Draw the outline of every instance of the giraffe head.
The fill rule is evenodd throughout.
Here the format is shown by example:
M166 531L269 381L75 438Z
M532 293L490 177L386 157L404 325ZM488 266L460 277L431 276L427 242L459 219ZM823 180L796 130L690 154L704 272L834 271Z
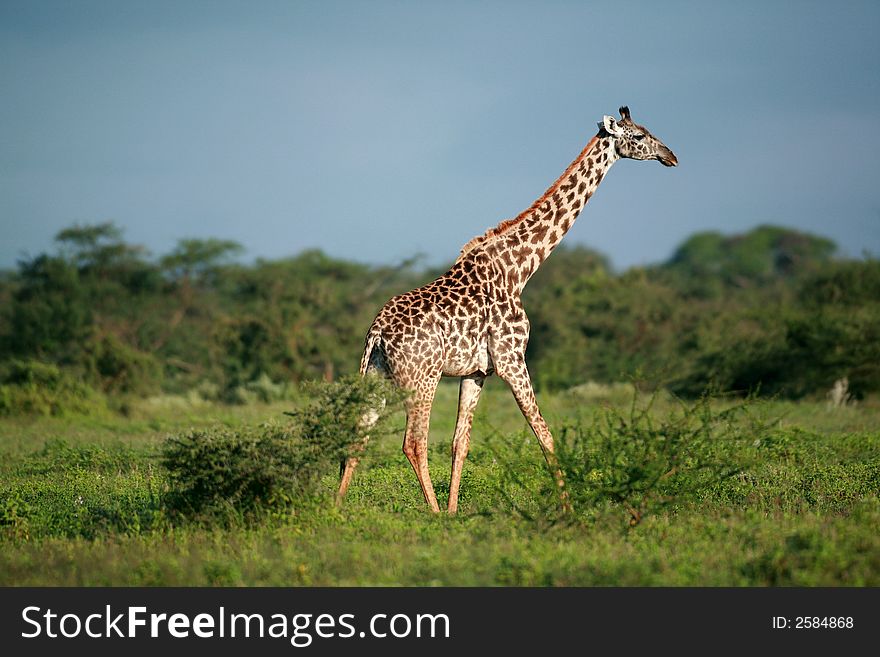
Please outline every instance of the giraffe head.
M616 152L622 158L627 158L639 160L657 160L666 166L676 166L678 162L673 152L641 125L636 124L632 121L628 107L624 106L619 109L622 118L618 120L606 115L598 126L614 139Z

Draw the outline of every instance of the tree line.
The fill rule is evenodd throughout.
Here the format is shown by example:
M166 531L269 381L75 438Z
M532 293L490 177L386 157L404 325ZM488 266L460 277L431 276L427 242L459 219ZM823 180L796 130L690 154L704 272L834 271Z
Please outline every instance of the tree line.
M213 239L185 239L167 254L151 258L142 247L126 242L119 227L107 223L67 227L56 236L56 251L25 259L0 279L0 408L14 413L24 387L37 395L65 389L77 399L93 393L109 398L197 390L203 397L231 402L271 396L293 381L333 378L357 370L365 332L378 308L390 297L429 281L440 271L418 266L417 259L394 266L374 266L338 259L313 249L289 258L243 264L234 259L243 249L235 242ZM664 263L615 272L602 254L582 246L562 248L544 263L525 290L524 301L532 326L528 360L537 388L564 389L587 381L610 382L639 378L688 396L707 390L751 391L795 397L823 394L843 379L848 393L860 397L880 388L880 260L838 258L836 245L825 237L764 225L739 236L707 232L692 235Z

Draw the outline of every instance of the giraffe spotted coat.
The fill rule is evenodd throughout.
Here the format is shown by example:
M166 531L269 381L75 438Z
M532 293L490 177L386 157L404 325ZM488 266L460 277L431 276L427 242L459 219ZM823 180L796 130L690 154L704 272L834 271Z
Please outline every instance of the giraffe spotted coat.
M378 313L367 334L361 374L377 370L411 393L407 401L407 422L403 450L414 469L426 500L433 511L440 511L427 465L427 443L430 412L437 384L442 376L461 376L458 416L452 447L452 469L447 511L456 513L462 467L468 450L473 416L485 378L496 372L508 385L537 438L549 463L553 464L553 438L537 406L524 355L529 337L529 323L520 298L525 284L563 238L612 165L622 157L641 160L656 159L668 167L678 164L675 155L645 128L632 122L628 108L622 107L620 121L606 115L597 134L549 189L519 216L503 222L467 243L453 266L433 282L389 300ZM342 501L358 460L352 457L345 462L338 497ZM563 505L567 505L562 474L557 470L557 480L562 492Z

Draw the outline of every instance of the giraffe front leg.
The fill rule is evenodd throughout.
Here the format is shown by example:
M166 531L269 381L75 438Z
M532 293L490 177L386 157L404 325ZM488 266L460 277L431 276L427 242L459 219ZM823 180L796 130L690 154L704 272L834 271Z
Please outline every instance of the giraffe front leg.
M460 482L464 462L468 453L474 411L477 405L485 379L482 374L475 374L461 378L458 415L452 445L452 465L448 504L448 513L453 514L457 513Z
M563 511L568 512L572 510L569 496L565 488L564 476L554 453L554 444L551 432L539 409L524 358L514 358L502 363L496 362L496 372L509 386L521 411L529 424L540 444L543 454L548 465L553 471L559 491L561 504Z

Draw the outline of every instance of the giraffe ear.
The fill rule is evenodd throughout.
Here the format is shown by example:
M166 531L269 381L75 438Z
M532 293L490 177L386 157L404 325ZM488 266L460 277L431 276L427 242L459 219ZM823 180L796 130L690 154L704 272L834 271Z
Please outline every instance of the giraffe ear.
M600 127L604 127L605 131L612 135L619 135L621 131L618 125L616 120L611 116L607 115L603 117L603 121L600 125Z

